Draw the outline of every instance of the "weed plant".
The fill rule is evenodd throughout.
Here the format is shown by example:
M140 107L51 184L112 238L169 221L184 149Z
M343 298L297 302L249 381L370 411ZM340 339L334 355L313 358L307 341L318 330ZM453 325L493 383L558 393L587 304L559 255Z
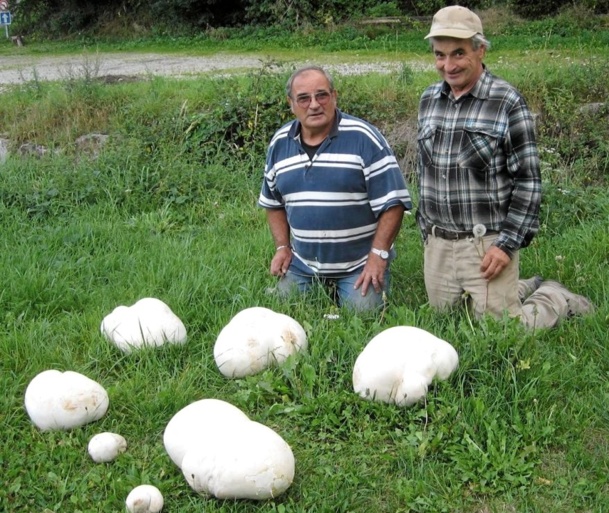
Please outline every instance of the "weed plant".
M522 274L558 279L576 292L589 296L598 308L591 317L570 319L553 330L526 332L515 319L474 321L465 310L440 315L427 306L422 275L422 244L412 216L407 216L398 240L390 303L378 316L339 311L323 291L283 303L267 292L275 280L267 273L273 249L264 214L256 205L268 138L290 115L282 90L291 66L271 72L268 67L246 76L181 80L150 78L134 84L106 85L92 79L23 83L1 94L0 117L12 151L0 167L0 267L3 271L0 293L0 421L3 436L0 451L0 511L122 511L128 491L142 483L155 484L165 494L165 511L212 512L561 512L608 511L609 421L608 277L607 105L587 108L608 98L605 61L541 59L531 67L531 55L512 52L508 62L490 54L489 68L518 85L537 114L545 193L539 235L522 254ZM163 449L162 434L172 415L191 402L209 397L224 399L278 432L291 446L296 458L296 480L285 494L271 501L224 501L195 495ZM449 381L433 384L425 401L407 409L362 400L352 392L351 373L358 354L374 335L396 324L420 326L455 345L461 366ZM238 311L260 305L295 317L307 330L310 349L278 367L244 379L226 380L216 368L212 351L217 334ZM36 374L49 368L78 371L101 383L110 395L110 410L100 421L68 432L40 432L30 423L23 405L24 390ZM392 75L338 76L339 104L344 110L378 123L389 136L398 124L413 123L419 92L436 77L403 59L406 64ZM103 339L99 329L102 318L119 305L129 305L143 297L160 297L183 320L188 330L188 344L123 354ZM116 431L126 437L130 448L112 464L93 464L86 449L90 437L102 431ZM109 134L109 141L96 158L78 153L74 139L91 131ZM44 145L50 150L40 158L19 155L16 148L26 141ZM412 146L403 141L395 146L401 160ZM407 174L412 191L417 191L414 174ZM341 314L335 321L323 317L330 312Z

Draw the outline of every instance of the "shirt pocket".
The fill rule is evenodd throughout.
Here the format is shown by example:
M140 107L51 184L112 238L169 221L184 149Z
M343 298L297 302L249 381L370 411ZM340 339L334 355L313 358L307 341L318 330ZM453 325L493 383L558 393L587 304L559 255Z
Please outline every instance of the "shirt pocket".
M436 131L436 128L432 126L424 126L419 131L417 137L417 142L421 161L424 167L430 167L433 163L433 150Z
M458 163L460 168L482 171L486 170L490 165L499 145L500 134L494 130L490 130L486 127L474 126L465 126L463 133Z

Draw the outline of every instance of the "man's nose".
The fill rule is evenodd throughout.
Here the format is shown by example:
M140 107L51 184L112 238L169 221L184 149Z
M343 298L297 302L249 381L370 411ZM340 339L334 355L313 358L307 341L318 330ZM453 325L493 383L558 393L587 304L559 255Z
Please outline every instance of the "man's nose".
M457 66L456 60L455 59L447 56L444 62L444 68L448 70L452 70L456 68Z
M309 106L310 108L314 108L321 105L316 98L315 95L312 95L311 97L311 101Z

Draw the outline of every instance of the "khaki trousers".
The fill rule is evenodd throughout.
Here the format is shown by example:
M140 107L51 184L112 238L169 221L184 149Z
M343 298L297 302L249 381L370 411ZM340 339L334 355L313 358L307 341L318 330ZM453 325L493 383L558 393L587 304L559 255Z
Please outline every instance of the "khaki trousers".
M529 329L556 327L560 319L568 316L568 307L566 299L553 288L542 285L531 294L523 281L519 279L519 253L515 253L511 261L499 276L490 282L482 278L480 265L485 252L491 245L497 235L492 234L479 238L468 238L456 241L448 241L432 235L427 236L424 251L424 278L430 305L440 310L447 310L465 301L472 309L477 319L488 313L496 318L501 318L506 314L511 317L519 317L524 326Z

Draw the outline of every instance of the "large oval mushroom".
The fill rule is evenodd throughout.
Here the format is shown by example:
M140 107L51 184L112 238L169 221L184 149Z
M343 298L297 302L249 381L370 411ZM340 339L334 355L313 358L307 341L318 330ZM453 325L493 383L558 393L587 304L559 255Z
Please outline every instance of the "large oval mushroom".
M226 430L227 427L239 422L249 422L248 416L235 406L222 400L209 398L197 401L188 405L175 414L166 426L163 437L165 449L172 460L177 466L181 467L183 458L188 449L203 440L218 438L216 432Z
M213 399L204 399L187 406L172 418L165 429L164 438L165 447L171 459L180 467L187 482L196 492L224 499L251 499L260 500L276 497L285 491L293 481L295 469L295 460L291 449L281 436L268 427L250 420L242 411L229 403Z
M196 492L209 495L222 499L251 499L262 500L276 497L284 492L292 483L295 471L295 462L290 446L274 431L268 427L253 421L249 421L232 427L218 434L218 438L195 446L185 454L182 463L182 471L188 483Z
M387 329L375 336L366 346L356 360L353 371L353 386L356 393L365 399L396 404L400 406L410 406L425 397L429 386L434 379L446 380L458 365L458 354L451 344L422 329L409 326L398 326Z
M226 377L237 378L255 374L271 366L283 363L289 356L307 348L307 338L305 330L297 321L287 315L275 312L267 308L261 307L251 307L243 310L236 314L221 331L217 338L214 348L214 358L221 373Z
M69 371L48 370L42 372L33 378L26 389L24 402L27 413L34 424L41 430L66 430L98 420L106 414L109 404L109 398L105 389L97 382L77 372Z
M157 347L166 344L184 344L187 340L186 328L183 323L163 301L155 298L143 298L131 306L118 306L103 319L100 328L102 334L122 351L128 353L135 349L146 347Z

